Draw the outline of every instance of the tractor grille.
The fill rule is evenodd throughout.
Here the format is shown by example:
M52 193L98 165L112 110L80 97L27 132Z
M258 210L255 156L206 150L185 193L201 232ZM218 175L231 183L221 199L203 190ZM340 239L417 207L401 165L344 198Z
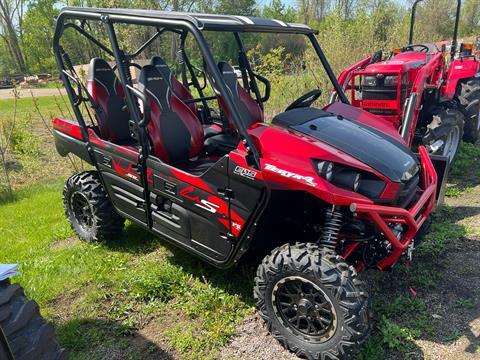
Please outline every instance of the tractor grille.
M381 87L377 86L375 87L371 87L363 86L362 89L362 98L365 100L396 100L397 98L397 88L395 87Z

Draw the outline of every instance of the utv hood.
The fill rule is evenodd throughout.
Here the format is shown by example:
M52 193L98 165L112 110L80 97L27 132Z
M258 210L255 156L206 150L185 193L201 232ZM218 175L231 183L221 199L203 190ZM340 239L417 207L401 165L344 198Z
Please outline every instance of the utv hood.
M273 124L291 129L321 141L353 157L381 173L392 181L399 182L408 180L418 172L419 167L417 158L411 150L392 137L374 128L354 120L350 120L323 110L312 108L300 108L279 114L272 120Z

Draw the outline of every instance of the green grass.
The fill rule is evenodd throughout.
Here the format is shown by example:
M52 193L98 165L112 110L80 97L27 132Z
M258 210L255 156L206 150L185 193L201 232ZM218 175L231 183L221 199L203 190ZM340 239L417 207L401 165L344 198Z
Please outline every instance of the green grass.
M186 358L200 358L213 357L216 350L228 340L235 331L236 323L253 308L251 294L253 274L250 269L247 277L240 270L224 271L216 270L202 263L191 256L170 247L134 225L128 224L124 236L114 242L91 245L82 243L74 237L63 214L61 196L62 180L46 185L38 185L18 192L14 200L0 205L0 251L2 263L20 263L22 274L14 279L25 287L27 294L41 305L44 314L56 324L58 337L63 345L69 349L73 359L101 359L109 346L134 357L135 349L128 345L132 338L130 334L143 326L146 319L156 319L160 335L170 348L178 350Z

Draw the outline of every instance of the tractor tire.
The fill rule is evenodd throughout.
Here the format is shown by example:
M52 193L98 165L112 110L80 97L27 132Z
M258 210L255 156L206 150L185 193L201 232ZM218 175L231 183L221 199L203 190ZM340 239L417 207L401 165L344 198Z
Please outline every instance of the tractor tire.
M12 284L8 281L0 282L0 326L4 332L13 355L16 360L62 360L67 358L67 352L59 346L55 338L53 325L49 324L41 317L37 303L29 300L25 297L23 289L17 284Z
M452 164L457 157L463 135L464 119L464 115L459 110L447 108L441 108L432 114L432 121L428 124L426 132L423 138L423 143L431 154L446 156L449 160L449 164ZM441 142L440 146L436 145Z
M116 213L106 191L104 189L97 172L93 171L88 171L71 176L65 183L63 194L63 203L66 216L69 221L71 226L75 233L80 239L89 243L96 241L116 239L121 234L126 220Z
M461 87L458 95L461 97L465 104L464 108L465 120L463 140L472 144L476 143L480 135L480 78L473 78L461 84Z
M311 359L350 359L361 343L367 339L371 331L370 300L368 294L363 290L362 283L355 278L356 272L333 252L321 249L315 244L298 243L294 245L286 244L273 250L270 255L266 256L258 267L255 279L254 295L260 316L265 320L269 332L286 348L300 357Z

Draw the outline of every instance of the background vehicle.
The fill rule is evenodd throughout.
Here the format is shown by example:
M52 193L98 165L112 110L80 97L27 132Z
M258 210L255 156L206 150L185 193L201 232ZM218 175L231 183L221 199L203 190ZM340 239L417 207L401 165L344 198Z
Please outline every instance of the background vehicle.
M448 157L450 163L455 159L461 139L473 143L478 140L480 128L480 63L472 57L471 45L461 44L459 50L457 46L457 36L461 4L461 0L457 0L457 10L450 56L450 60L446 61L445 49L438 49L435 44L414 44L413 40L416 9L421 0L416 0L413 5L410 28L409 45L392 52L384 60L382 50L341 72L338 83L349 93L352 105L381 116L394 125L406 142L411 146L425 145L430 153Z
M394 128L382 119L349 105L311 28L307 26L251 17L166 12L129 9L63 8L58 17L54 43L55 58L78 121L56 118L53 122L57 150L62 155L75 154L94 166L96 170L73 175L64 186L64 209L73 229L80 238L88 242L119 237L126 218L220 268L232 267L249 249L265 257L258 267L254 290L257 306L273 336L297 355L312 359L349 357L370 333L370 299L355 275L363 268L390 269L406 251L409 255L428 227L430 214L435 204L437 176L425 148L420 145L418 157L410 151ZM264 122L263 105L269 98L270 82L254 72L246 57L242 37L249 32L300 35L313 48L341 101L321 109L310 107L321 94L316 88L301 96L268 123ZM133 84L129 69L139 55L164 34L180 36L181 83L160 55L154 53L149 63L141 68L137 88ZM60 37L67 28L82 34L113 62L113 67L104 59L96 57L91 60L86 87L79 78ZM216 63L206 40L208 32L232 36L237 47L243 87L239 82L232 66L224 61ZM132 53L121 47L116 30L131 25L152 27L153 36ZM199 72L215 91L213 96L206 95L184 46L189 39L195 41L206 67ZM107 31L110 47L106 46L87 31L97 26ZM83 115L93 109L88 125Z
M0 280L0 359L5 360L59 360L67 358L67 353L58 344L55 338L53 326L49 324L41 317L38 305L33 301L27 299L22 288L17 284L11 284L9 279Z

